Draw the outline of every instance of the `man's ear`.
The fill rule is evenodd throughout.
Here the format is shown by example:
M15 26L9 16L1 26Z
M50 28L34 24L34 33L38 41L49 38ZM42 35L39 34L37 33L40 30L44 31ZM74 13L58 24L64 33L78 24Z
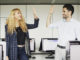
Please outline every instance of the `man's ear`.
M69 15L72 15L72 11L69 11Z

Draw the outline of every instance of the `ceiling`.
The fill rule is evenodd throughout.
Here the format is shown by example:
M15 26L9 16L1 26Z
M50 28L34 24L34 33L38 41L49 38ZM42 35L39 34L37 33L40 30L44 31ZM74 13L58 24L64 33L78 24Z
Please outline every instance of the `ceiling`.
M35 4L65 4L66 3L75 4L79 5L80 4L80 0L0 0L0 5L9 4L23 4L21 5L28 4L32 4L30 5Z

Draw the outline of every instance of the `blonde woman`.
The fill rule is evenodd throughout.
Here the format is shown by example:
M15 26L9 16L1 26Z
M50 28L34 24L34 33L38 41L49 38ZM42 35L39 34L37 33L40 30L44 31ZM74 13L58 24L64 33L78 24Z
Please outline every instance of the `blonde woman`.
M7 60L28 60L28 56L25 51L25 38L29 39L28 29L38 28L36 27L38 27L39 19L36 15L36 11L37 10L33 9L34 19L34 24L26 24L21 12L21 10L17 8L16 8L12 10L6 22L5 30L6 32L6 40L7 46L6 44L7 48Z

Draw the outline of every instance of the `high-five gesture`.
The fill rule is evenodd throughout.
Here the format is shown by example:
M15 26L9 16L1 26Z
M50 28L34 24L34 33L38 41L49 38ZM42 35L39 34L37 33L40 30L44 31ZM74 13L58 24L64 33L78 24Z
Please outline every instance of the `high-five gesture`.
M37 9L33 8L33 14L35 19L39 19L38 18L36 14L36 10Z

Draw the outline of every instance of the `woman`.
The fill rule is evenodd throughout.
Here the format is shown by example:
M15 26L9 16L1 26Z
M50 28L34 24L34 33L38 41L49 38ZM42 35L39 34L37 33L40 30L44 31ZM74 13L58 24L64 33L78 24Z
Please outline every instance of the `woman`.
M26 24L21 12L20 9L16 8L12 10L6 22L5 30L6 32L6 41L7 45L6 43L7 47L7 60L28 60L28 56L26 55L25 48L25 41L26 37L28 41L29 38L28 29L31 29L39 27L38 26L39 19L36 15L36 13L35 9L33 9L34 17L34 24Z

